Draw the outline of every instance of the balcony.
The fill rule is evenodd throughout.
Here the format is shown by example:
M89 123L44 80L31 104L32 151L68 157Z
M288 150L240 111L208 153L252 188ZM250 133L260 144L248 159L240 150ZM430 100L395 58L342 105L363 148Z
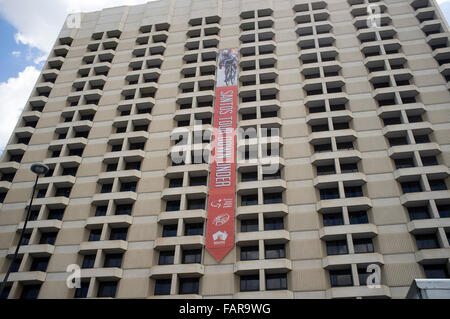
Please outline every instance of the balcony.
M416 262L417 262L423 265L429 264L444 263L448 262L448 260L450 253L450 248L437 248L435 249L424 249L420 250L415 253Z
M322 267L326 269L337 269L344 265L355 264L363 264L367 265L371 264L384 265L384 260L383 255L378 253L362 253L358 254L348 254L327 256L322 259Z
M134 203L137 199L137 192L126 191L124 192L116 192L108 193L94 194L94 195L92 199L92 204L97 205L104 204L113 199L116 204L130 204Z
M345 298L368 297L380 297L391 298L390 287L382 285L378 288L369 288L366 286L361 286L339 287L335 287L331 288L326 291L326 298Z
M128 248L128 242L123 240L106 240L102 241L81 242L79 248L79 253L84 255L87 254L96 253L100 249L107 253L119 253L126 252Z
M114 267L108 268L110 267L106 268L99 268L81 269L81 278L87 278L85 279L95 278L100 281L114 281L122 279L123 275L123 270L119 268Z
M316 205L316 210L319 212L324 212L328 210L332 210L336 208L340 208L344 206L355 208L355 210L366 210L372 207L372 201L367 197L354 197L352 198L341 198L325 200L320 200Z
M35 245L29 245L21 246L18 253L21 257L24 254L29 254L33 256L34 257L45 257L50 256L54 253L55 247L54 245L44 244L37 244ZM8 251L6 255L11 257L15 254L16 246L13 246L15 247L11 247Z
M279 259L265 259L257 260L241 261L237 261L234 265L234 273L238 275L244 275L253 273L258 270L263 269L268 273L284 273L288 272L292 270L292 262L288 259L283 258Z
M325 240L336 240L341 238L347 234L352 234L354 239L362 236L366 237L372 238L378 235L377 225L371 224L355 224L353 225L348 225L328 226L321 228L319 232L320 239Z
M201 235L195 236L189 236L167 237L159 237L155 240L155 244L154 249L161 249L174 247L177 245L181 245L185 249L194 249L203 247L205 244L205 236Z
M205 272L204 265L200 264L177 264L173 265L157 265L153 266L150 270L150 278L158 279L161 278L167 278L168 275L176 274L180 277L196 277L203 276Z
M264 240L265 243L276 244L280 244L288 242L291 239L290 234L287 230L271 230L269 231L264 231L237 233L236 236L236 245L243 245L261 240Z
M89 229L94 229L98 227L102 227L104 224L108 224L110 226L114 228L122 228L131 226L131 225L133 221L133 217L128 215L111 215L109 216L97 216L91 217L86 220L86 228Z

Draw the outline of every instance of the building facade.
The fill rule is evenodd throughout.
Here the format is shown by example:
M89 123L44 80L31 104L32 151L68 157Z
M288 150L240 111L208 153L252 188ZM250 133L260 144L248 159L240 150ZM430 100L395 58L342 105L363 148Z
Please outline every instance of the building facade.
M448 25L434 0L161 0L143 5L118 7L76 16L61 31L0 161L0 280L12 263L13 271L1 298L404 298L414 278L448 278L450 254L450 85L450 49ZM194 161L194 152L208 153L213 122L217 57L221 49L239 48L238 128L249 129L254 133L237 136L236 201L234 247L219 263L205 249L209 172L208 156ZM18 260L11 260L19 239L35 178L28 168L37 161L52 168L38 183ZM70 288L66 280L72 272L70 265L80 265L80 288ZM181 164L170 157L182 139L187 152ZM269 161L278 165L275 171L266 173Z

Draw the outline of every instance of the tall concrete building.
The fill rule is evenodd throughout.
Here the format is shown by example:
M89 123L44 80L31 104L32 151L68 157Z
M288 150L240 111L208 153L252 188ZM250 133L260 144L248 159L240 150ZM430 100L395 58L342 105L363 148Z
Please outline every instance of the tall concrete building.
M0 161L0 280L11 265L13 269L2 298L354 298L404 298L414 278L449 278L450 247L450 84L450 46L448 25L434 0L162 0L141 5L119 7L73 16L62 29ZM238 68L237 128L252 129L252 134L238 134L236 144L237 155L235 195L231 231L214 233L214 240L231 240L231 250L218 262L206 248L211 166L207 156L196 162L194 152L208 153L214 126L216 77L222 65L216 61L223 49L239 48ZM17 261L12 259L24 222L36 176L28 169L35 162L45 163L51 170L38 181L30 218ZM81 287L72 289L67 283L68 275L77 276L71 265L80 265ZM171 155L184 146L184 161L175 161ZM275 163L277 169L269 173L264 169ZM230 221L222 216L216 224Z

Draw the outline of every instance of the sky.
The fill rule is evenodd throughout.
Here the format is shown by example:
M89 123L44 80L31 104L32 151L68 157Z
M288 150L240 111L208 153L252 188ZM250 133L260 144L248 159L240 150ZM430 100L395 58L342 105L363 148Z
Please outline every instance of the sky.
M88 12L121 5L134 5L149 2L149 0L0 0L0 37L2 45L0 50L0 153L2 152L33 88L45 61L68 14L76 12ZM437 0L447 20L450 21L450 0Z

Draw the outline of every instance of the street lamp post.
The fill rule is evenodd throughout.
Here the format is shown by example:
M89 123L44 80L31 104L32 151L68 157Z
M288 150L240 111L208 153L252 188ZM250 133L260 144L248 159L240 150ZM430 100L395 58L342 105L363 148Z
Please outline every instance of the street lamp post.
M30 203L28 207L27 212L22 230L20 236L12 261L4 278L0 286L0 296L1 296L8 280L11 270L13 264L17 257L20 248L22 243L23 238L30 215L33 199L37 184L40 175L45 175L49 171L49 167L47 165L40 163L33 163L30 168L31 171L36 174L36 177L32 192Z

